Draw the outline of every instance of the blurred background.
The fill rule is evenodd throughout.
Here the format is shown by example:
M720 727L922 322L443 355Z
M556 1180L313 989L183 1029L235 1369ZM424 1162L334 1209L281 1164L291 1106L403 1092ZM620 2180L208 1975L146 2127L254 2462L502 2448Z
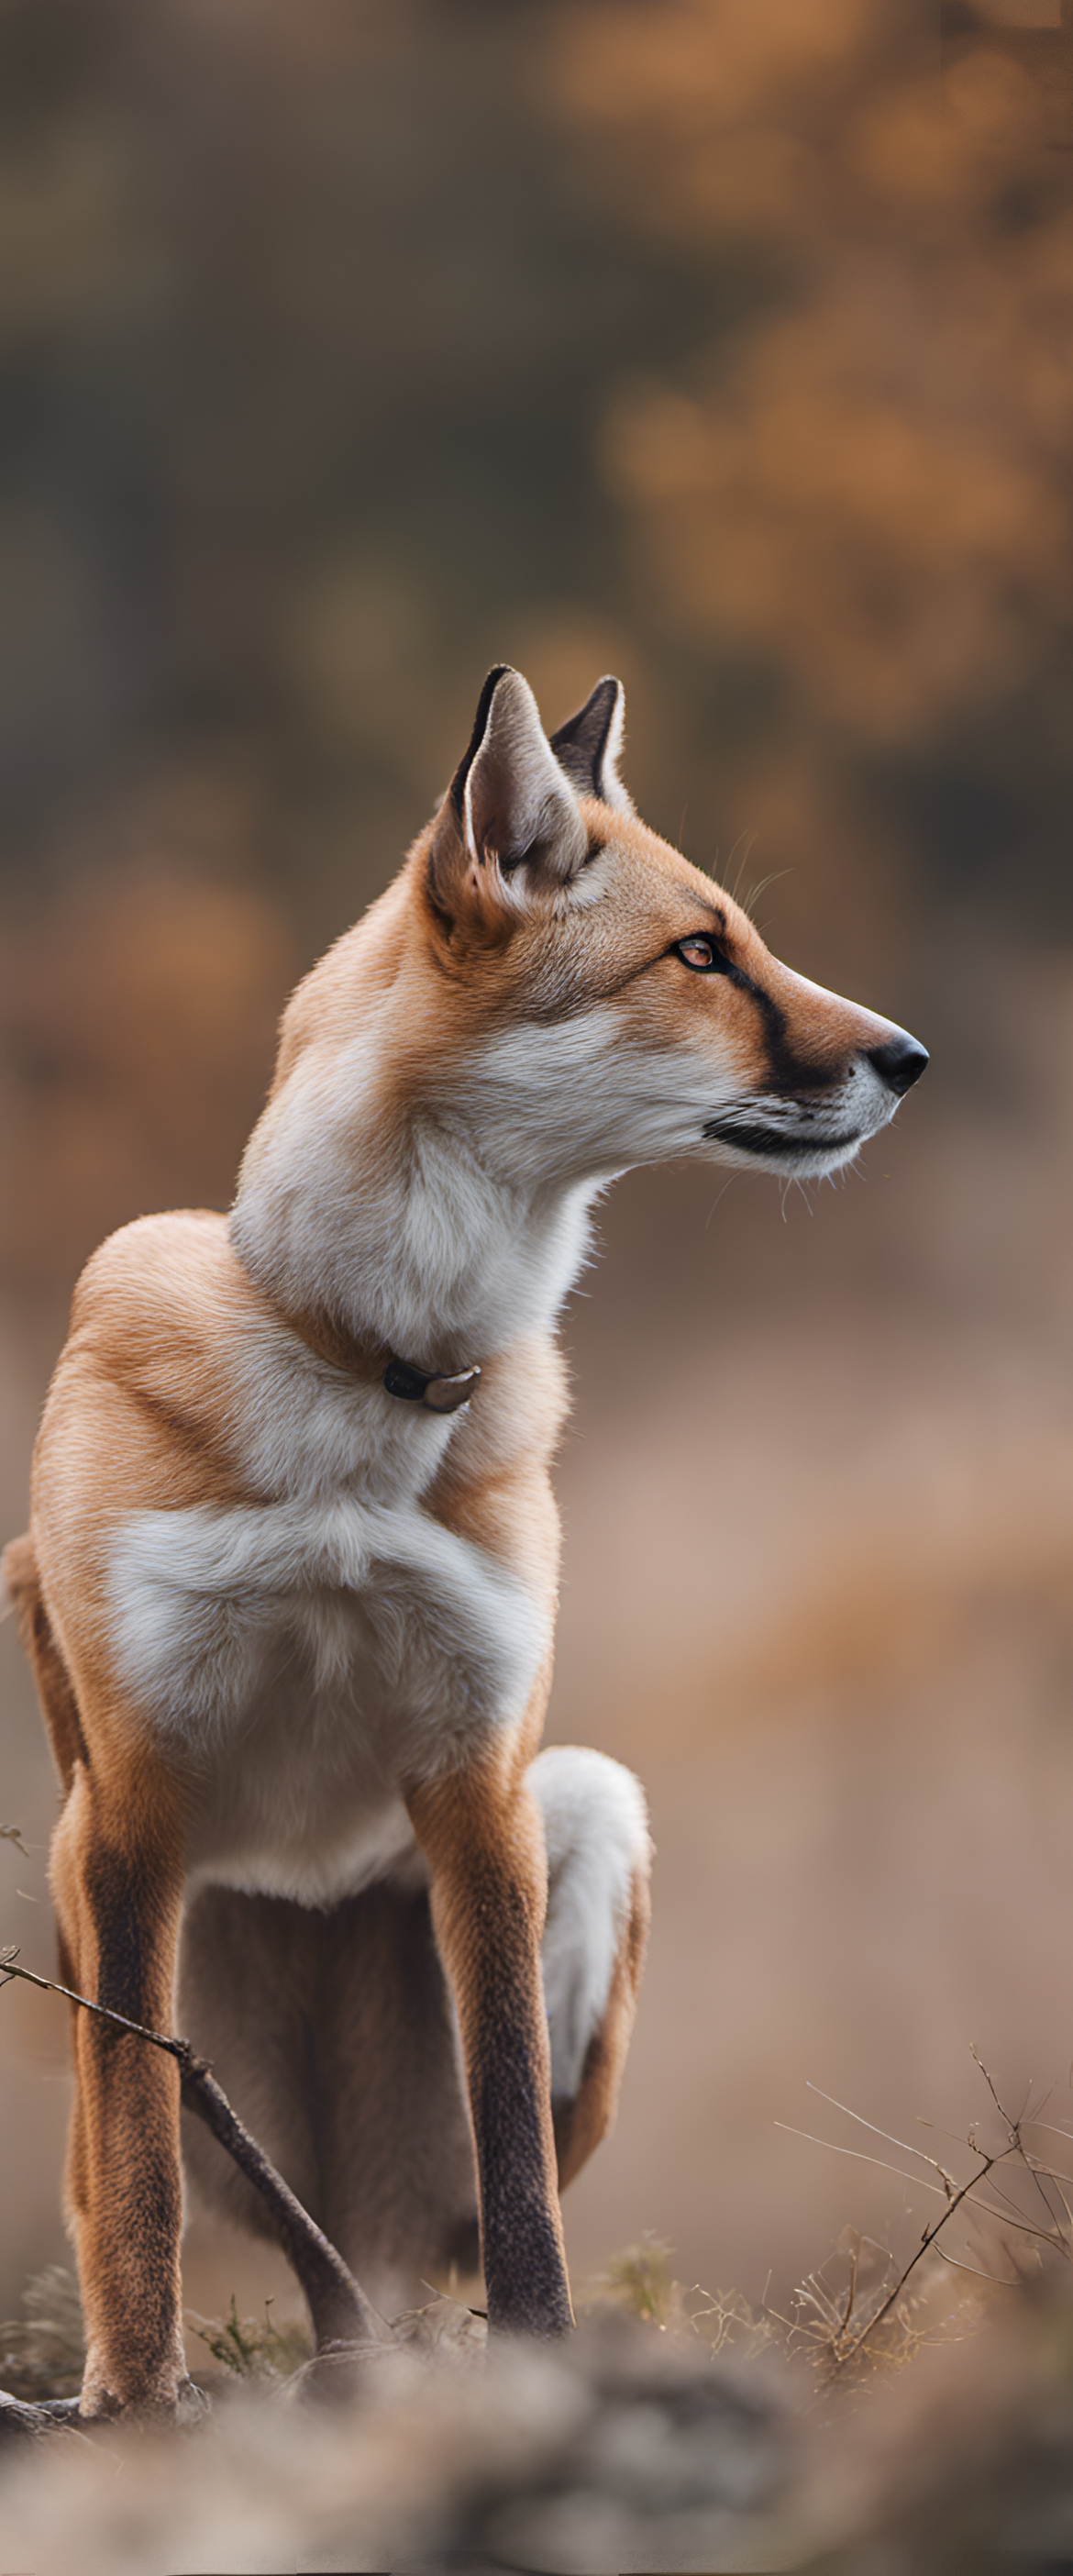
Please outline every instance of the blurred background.
M3 763L0 1352L3 1535L22 1528L32 1431L80 1265L105 1231L154 1207L227 1204L289 984L391 877L465 743L487 664L518 663L554 726L610 667L629 691L628 779L644 817L750 897L768 941L795 966L909 1024L934 1052L928 1079L845 1186L807 1194L696 1167L631 1177L603 1212L604 1253L566 1320L578 1402L559 1474L568 1550L552 1733L623 1755L648 1783L658 1850L653 1950L618 2130L567 2199L577 2275L648 2229L672 2241L680 2277L776 2297L852 2222L906 2250L928 2210L889 2175L788 2135L775 2122L872 2148L808 2083L905 2136L922 2113L958 2132L983 2106L972 2041L1011 2093L1054 2078L1062 2118L1073 2051L1073 1678L1070 1304L1073 916L1069 861L1073 368L1073 9L1057 0L915 7L903 0L0 0L0 757ZM17 1987L0 2000L0 2313L36 2266L64 2255L57 2201L67 2097L63 2007ZM46 1972L54 1956L43 1865L55 1790L11 1625L2 1632L0 1816L0 1935ZM203 2310L283 2289L282 2266L195 2224L188 2293Z

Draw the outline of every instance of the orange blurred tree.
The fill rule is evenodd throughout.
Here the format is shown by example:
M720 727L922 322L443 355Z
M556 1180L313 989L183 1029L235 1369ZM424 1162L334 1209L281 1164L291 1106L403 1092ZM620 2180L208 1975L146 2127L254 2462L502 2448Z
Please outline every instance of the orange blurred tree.
M1046 0L999 0L942 12L854 0L603 0L558 16L553 85L558 108L597 157L626 224L689 248L708 266L711 316L683 367L638 369L609 395L600 435L604 478L631 526L636 578L664 631L737 678L752 669L763 764L789 781L806 825L809 799L830 818L835 780L854 781L880 833L893 817L902 865L922 842L941 885L959 869L975 896L988 871L1029 859L1063 902L1058 815L1069 772L1068 678L1070 641L1073 261L1073 39ZM733 801L741 823L757 793L756 763L746 758Z
M1073 35L1002 20L1053 14L1052 0L982 0L937 12L887 0L435 0L7 0L0 14L0 895L8 961L0 985L0 1187L7 1277L63 1288L103 1227L154 1203L225 1195L270 1060L273 1017L288 976L383 884L449 770L489 660L519 660L555 722L609 664L631 689L629 773L644 812L710 866L757 839L745 876L785 871L761 917L800 964L937 1031L951 952L985 901L1005 915L1016 870L1019 936L1070 920L1063 826L1073 754L1069 685ZM916 989L925 948L937 989Z

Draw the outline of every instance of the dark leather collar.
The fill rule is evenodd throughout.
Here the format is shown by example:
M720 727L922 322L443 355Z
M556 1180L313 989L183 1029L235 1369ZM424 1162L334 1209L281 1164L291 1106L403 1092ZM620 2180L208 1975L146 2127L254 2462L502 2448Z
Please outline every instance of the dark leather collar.
M293 1315L263 1288L259 1292L266 1305L322 1360L367 1384L379 1383L396 1399L421 1405L433 1413L448 1414L467 1404L483 1373L477 1364L455 1374L427 1372L390 1354L390 1346L353 1334L326 1316Z
M481 1377L481 1367L475 1366L453 1375L429 1374L402 1360L393 1357L384 1373L382 1382L387 1392L400 1400L420 1404L433 1413L449 1414L468 1403Z

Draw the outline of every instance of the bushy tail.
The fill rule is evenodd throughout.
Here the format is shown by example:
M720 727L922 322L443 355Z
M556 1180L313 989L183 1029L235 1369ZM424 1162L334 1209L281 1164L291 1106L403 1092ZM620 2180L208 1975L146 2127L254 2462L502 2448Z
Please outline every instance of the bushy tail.
M35 1551L28 1532L8 1543L0 1559L0 1621L14 1614L19 1621L20 1635L25 1645L24 1621L31 1599L40 1591Z
M64 1789L69 1788L77 1760L86 1761L86 1750L74 1688L55 1637L43 1594L32 1536L27 1532L9 1543L0 1560L0 1618L15 1614L21 1642L32 1668L48 1733Z

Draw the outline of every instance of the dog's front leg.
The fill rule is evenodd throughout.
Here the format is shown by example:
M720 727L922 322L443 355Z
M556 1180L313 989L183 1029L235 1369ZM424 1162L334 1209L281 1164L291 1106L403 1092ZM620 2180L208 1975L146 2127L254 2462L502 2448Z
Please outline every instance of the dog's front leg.
M430 1865L433 1923L458 2013L474 2137L489 2323L495 2329L557 2337L573 2324L559 2209L550 2095L550 2069L540 1950L547 1900L547 1868L541 1811L524 1780L520 1749L509 1743L483 1762L411 1791L407 1802L416 1833Z
M87 2416L172 2410L197 2403L187 2378L181 2330L180 2249L182 2203L179 2152L179 2068L170 2055L76 2007L72 2016L76 2090L68 2151L67 2204L76 2246L88 2345L80 2411ZM106 1783L79 1763L52 1849L51 1875L60 1929L64 1979L76 1991L144 2026L170 2032L182 1884L182 1825L170 1782L142 1775L126 1783L123 1797L109 1798Z

